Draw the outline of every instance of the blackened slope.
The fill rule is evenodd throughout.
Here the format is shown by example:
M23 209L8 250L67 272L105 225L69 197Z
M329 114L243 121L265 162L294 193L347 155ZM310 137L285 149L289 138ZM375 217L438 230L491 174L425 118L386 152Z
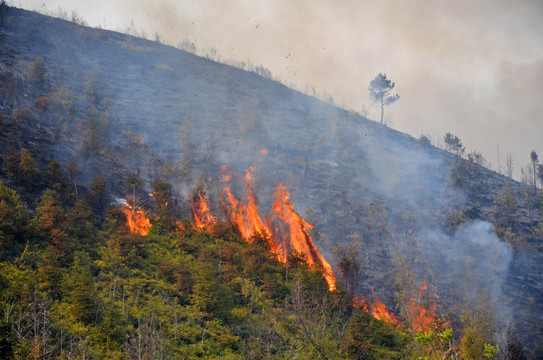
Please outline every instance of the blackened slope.
M53 83L70 88L83 102L87 81L94 72L100 75L105 94L113 100L110 115L117 120L112 130L115 142L123 129L141 133L152 149L164 159L177 160L190 149L189 155L193 169L192 179L208 183L212 202L218 203L220 188L212 185L218 183L219 165L228 165L240 173L256 162L255 185L262 208L270 208L273 189L279 181L289 188L297 210L311 209L312 219L324 236L318 237L320 248L330 251L338 244L363 243L362 267L366 276L362 289L381 285L387 280L392 236L385 225L394 226L398 233L422 226L447 227L451 209L460 209L473 218L494 219L493 199L508 180L493 172L478 168L481 178L458 191L448 186L449 168L456 160L451 154L432 147L419 147L413 138L290 89L276 82L163 45L113 32L86 28L64 21L20 10L10 8L1 33L3 70L15 77L39 55L44 59ZM524 267L520 260L515 265L519 273L526 271L541 285L538 272ZM543 298L540 287L529 288L530 297ZM1 110L6 118L11 114L10 104ZM514 191L520 194L520 184L511 182ZM516 283L516 276L511 276L512 288ZM517 226L528 221L524 215ZM520 291L519 301L525 298ZM260 153L265 147L267 155Z

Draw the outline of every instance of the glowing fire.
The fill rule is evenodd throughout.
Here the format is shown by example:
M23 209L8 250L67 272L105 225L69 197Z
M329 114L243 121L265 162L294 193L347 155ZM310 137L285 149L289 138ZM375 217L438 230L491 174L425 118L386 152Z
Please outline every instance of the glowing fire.
M230 170L227 166L223 165L221 165L221 174L223 181L227 182L231 180L232 176L232 174Z
M198 229L204 229L209 228L216 224L217 220L215 216L211 213L208 200L202 195L201 191L198 191L198 201L191 202L191 209L193 214L194 220L194 226Z
M236 227L245 241L251 242L255 236L262 236L269 240L273 237L268 227L259 215L253 188L250 182L251 178L250 170L254 169L252 167L246 173L244 182L246 187L245 201L241 202L237 199L231 191L230 185L226 186L224 190L225 203L228 209L228 215L232 224ZM276 250L272 245L272 250Z
M244 182L246 189L245 200L239 201L232 192L230 185L225 186L223 194L223 203L227 209L228 216L233 226L237 228L244 240L250 242L257 236L262 236L267 239L272 250L282 262L286 262L288 251L294 251L305 257L308 264L320 268L328 284L330 290L334 290L336 279L331 266L320 253L315 245L309 232L313 227L295 211L294 205L289 202L290 195L285 187L280 184L276 190L274 203L272 207L273 215L268 221L269 227L262 219L259 214L253 187L251 183L251 171L255 169L252 167L246 172ZM270 230L272 222L282 220L286 227L286 231Z
M133 197L131 196L127 196L127 201L124 201L120 208L120 209L125 215L127 219L127 226L130 232L133 233L139 234L144 236L148 234L151 227L152 226L149 219L141 208L134 204Z
M276 218L281 219L284 223L288 225L289 233L283 236L282 243L288 245L285 247L281 247L285 250L294 250L298 253L304 255L307 262L311 265L315 265L321 269L330 289L334 291L336 279L331 266L320 253L315 245L309 232L314 227L297 213L293 204L289 202L290 196L285 186L279 183L275 195L275 199L272 210ZM282 254L283 261L286 261L286 251Z
M260 150L260 153L263 155L267 155L268 151L266 148L264 148Z
M386 306L375 294L372 288L372 297L375 299L372 303L368 304L367 299L360 299L356 296L353 301L355 306L361 308L366 312L370 314L375 318L390 324L398 325L399 323L397 317L393 313L389 312Z
M441 329L442 325L439 318L436 314L436 304L434 303L427 306L423 300L424 293L427 289L427 285L426 281L423 281L420 289L420 293L413 296L407 301L406 309L411 328L418 332Z

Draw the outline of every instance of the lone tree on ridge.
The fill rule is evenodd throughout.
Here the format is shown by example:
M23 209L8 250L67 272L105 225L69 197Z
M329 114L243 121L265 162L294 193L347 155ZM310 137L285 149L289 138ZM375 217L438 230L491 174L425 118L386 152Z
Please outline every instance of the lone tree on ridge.
M373 100L379 103L381 108L381 118L380 123L383 124L384 106L389 105L400 99L398 94L393 95L389 95L389 94L396 84L387 79L386 74L379 73L379 75L373 80L372 80L368 89Z

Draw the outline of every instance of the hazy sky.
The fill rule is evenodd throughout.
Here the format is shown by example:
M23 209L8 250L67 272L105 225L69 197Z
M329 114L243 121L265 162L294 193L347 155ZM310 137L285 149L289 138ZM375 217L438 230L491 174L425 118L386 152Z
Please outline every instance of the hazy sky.
M385 116L390 115L391 127L418 137L422 133L430 136L436 142L441 142L446 131L460 137L468 152L480 151L497 170L499 145L503 174L507 155L512 154L516 177L520 179L520 168L529 162L531 149L535 149L543 162L543 0L490 0L484 1L462 0L449 1L427 0L409 1L363 0L168 0L146 1L124 0L7 0L8 4L55 15L61 9L70 15L74 11L90 25L116 30L126 30L132 24L151 38L157 32L165 42L175 45L186 39L195 43L201 54L214 47L221 59L263 65L285 84L294 83L299 89L314 86L318 93L329 93L340 106L360 112L365 107L376 120L380 112L372 104L368 94L368 83L381 71L397 84L395 89L402 97L385 111Z

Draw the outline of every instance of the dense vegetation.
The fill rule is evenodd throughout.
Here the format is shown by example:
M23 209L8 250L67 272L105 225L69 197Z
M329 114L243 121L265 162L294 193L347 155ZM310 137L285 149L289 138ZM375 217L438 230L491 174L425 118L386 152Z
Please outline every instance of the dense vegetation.
M126 216L114 206L107 208L103 214L90 206L93 195L90 189L83 195L88 201L75 199L75 193L65 186L68 179L62 169L57 169L57 181L44 190L31 217L16 191L0 183L0 231L2 250L0 268L0 355L2 359L100 358L157 359L189 358L268 359L330 359L334 358L395 359L406 358L410 351L407 332L377 320L353 305L350 295L341 289L330 292L320 271L308 267L302 258L292 255L284 265L270 255L266 242L257 238L251 243L244 242L228 225L218 225L209 231L197 231L187 222L175 232L169 233L160 218L152 217L154 225L148 236L130 233L126 227Z
M0 261L0 358L157 358L442 359L522 358L522 347L513 336L497 349L492 307L481 301L479 308L462 303L444 310L440 327L430 330L409 324L409 299L420 294L420 281L411 270L425 266L416 246L415 211L427 212L423 221L439 223L450 235L471 219L483 218L495 224L495 232L519 254L529 257L530 268L520 267L509 287L519 291L514 300L535 334L543 328L533 315L541 313L537 277L543 227L541 220L542 195L536 181L537 156L528 172L530 182L525 186L480 167L482 160L471 153L466 160L460 140L449 135L450 153L432 147L428 139L416 140L289 91L276 84L148 42L118 34L83 28L1 6L0 49ZM266 149L267 163L261 162L260 188L265 190L268 182L288 180L299 187L298 198L313 197L313 220L322 224L316 229L333 235L321 242L341 250L329 258L343 284L331 293L318 269L312 269L294 253L285 265L271 255L264 238L245 243L228 222L199 232L185 219L181 227L176 221L191 217L187 200L201 189L218 192L219 155L230 154L233 167L247 166ZM371 317L352 295L368 293L372 275L387 292L387 305L393 304L402 324L399 328ZM116 197L128 195L150 215L153 226L147 236L130 233ZM442 180L447 183L447 205L436 215L432 210L404 207L401 194L416 190L425 204L440 196L430 185ZM443 180L433 163L423 168L398 155L413 147L451 166ZM392 179L422 170L425 182L395 182L392 198L379 194L379 170ZM410 258L392 257L385 246L405 231ZM372 168L369 155L390 161L386 169ZM349 252L349 242L370 249L364 253ZM382 220L388 211L396 226L390 230ZM278 137L266 127L272 119L281 133ZM55 34L49 38L41 33L46 28ZM355 178L359 170L365 181Z

